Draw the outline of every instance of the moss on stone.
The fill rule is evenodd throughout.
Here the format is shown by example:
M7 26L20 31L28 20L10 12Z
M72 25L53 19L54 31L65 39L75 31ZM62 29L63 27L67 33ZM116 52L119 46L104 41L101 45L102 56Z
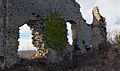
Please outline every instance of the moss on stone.
M45 30L44 34L45 38L45 42L47 43L50 48L55 49L64 49L62 48L66 47L67 38L67 34L65 33L67 33L66 28L65 20L61 17L59 13L55 12L53 13L52 13L47 17L44 19L45 23L45 25L44 32Z

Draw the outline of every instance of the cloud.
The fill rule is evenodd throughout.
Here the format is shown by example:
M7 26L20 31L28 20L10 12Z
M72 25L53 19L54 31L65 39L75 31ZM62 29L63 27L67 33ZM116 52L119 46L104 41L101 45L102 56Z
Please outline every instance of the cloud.
M32 35L31 33L33 32L29 29L31 28L26 25L28 24L26 24L21 27L20 28L20 38L23 39L31 39Z
M31 39L19 39L20 43L19 44L19 50L35 50L37 49L33 46L32 41Z
M120 17L120 13L119 15L120 11L120 7L119 9L120 3L119 5L120 1L120 0L112 1L114 0L98 0L96 5L98 5L102 14L105 15L106 19L108 19L108 23L110 20L110 22L114 23L116 20L116 19ZM112 22L112 21L113 21L114 22Z
M33 31L31 31L29 25L28 27L26 23L25 25L21 26L20 29L20 33L27 33L25 32L30 33Z

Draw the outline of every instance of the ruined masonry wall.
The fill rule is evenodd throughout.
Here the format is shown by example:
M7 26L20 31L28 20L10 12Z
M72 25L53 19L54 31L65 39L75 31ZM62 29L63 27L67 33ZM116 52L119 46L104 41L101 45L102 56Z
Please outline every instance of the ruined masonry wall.
M73 23L71 23L74 28L71 30L75 31L73 32L74 48L79 48L82 53L86 52L85 47L89 48L90 46L91 45L95 43L91 43L92 37L92 30L90 26L91 25L86 24L86 22L83 18L80 11L80 7L78 3L74 0L0 0L0 67L4 68L5 67L9 67L14 64L18 62L20 60L17 57L17 53L19 42L18 43L19 33L19 27L23 25L31 20L37 20L37 19L41 20L48 16L51 12L59 12L61 16L62 17L64 18L66 22L71 21L75 22Z
M105 17L101 16L99 11L98 7L94 7L93 12L93 17L92 30L93 34L92 32L92 39L93 49L94 51L102 48L99 48L99 47L101 43L105 43L107 40L107 36L106 27L106 23L105 19L106 21Z

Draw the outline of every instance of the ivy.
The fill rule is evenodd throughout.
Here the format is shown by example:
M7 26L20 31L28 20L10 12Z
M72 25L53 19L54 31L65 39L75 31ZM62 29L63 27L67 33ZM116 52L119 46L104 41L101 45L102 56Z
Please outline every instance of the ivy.
M66 28L66 24L64 23L66 23L64 19L61 17L59 13L55 12L52 13L47 17L44 18L45 26L44 30L45 32L44 31L45 41L50 48L55 49L64 49L62 48L66 47L67 38L67 34L65 33L67 33Z

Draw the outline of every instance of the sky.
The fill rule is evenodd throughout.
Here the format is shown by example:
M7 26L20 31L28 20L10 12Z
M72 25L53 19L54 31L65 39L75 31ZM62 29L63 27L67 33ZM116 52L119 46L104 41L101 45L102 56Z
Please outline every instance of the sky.
M99 8L100 14L106 18L107 26L107 31L110 32L111 32L116 29L119 31L120 29L120 24L115 24L119 19L120 21L120 0L76 0L80 5L81 6L80 11L81 12L83 17L86 21L86 22L90 24L90 22L91 24L93 19L92 15L92 11L93 7L98 6ZM19 50L24 50L22 49L26 50L30 49L28 50L34 50L32 49L36 50L34 46L33 48L31 37L32 37L30 29L27 25L25 25L21 27L20 30L20 37L19 42L20 40ZM70 37L71 36L70 34L70 30L69 33ZM71 41L71 40L72 39L68 40Z

